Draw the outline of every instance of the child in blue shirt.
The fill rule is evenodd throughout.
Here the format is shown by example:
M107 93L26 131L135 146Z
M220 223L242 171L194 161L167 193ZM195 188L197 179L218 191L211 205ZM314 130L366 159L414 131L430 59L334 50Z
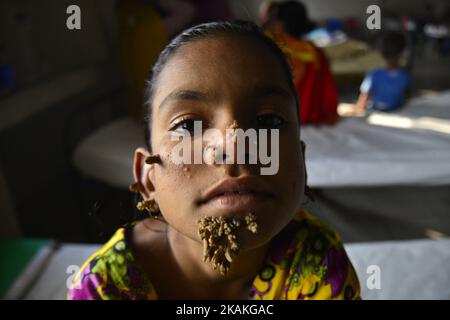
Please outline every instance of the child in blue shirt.
M367 74L360 88L360 95L357 104L357 110L362 111L366 108L373 111L392 111L400 108L409 92L411 88L411 77L408 71L400 66L400 61L405 45L405 40L402 34L395 32L388 32L381 40L381 52L387 67L373 70Z

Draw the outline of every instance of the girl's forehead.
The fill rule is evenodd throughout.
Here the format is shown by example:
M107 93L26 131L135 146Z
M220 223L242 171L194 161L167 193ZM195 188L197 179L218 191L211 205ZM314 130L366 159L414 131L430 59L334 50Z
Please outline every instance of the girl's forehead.
M230 88L240 88L253 87L259 83L272 83L289 88L288 79L282 67L282 63L268 47L259 40L246 36L218 36L214 37L195 40L180 47L168 61L159 75L155 90L155 98L164 92L193 86L213 90L219 90L224 87Z

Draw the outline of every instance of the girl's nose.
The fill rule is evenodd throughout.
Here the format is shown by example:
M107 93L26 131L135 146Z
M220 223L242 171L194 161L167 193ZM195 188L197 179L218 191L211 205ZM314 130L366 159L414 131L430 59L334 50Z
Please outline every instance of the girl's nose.
M215 155L215 163L222 164L249 164L251 159L251 155L249 151L250 144L256 144L257 137L250 136L249 141L246 142L244 131L236 120L232 120L226 127L222 134L221 144L218 150Z

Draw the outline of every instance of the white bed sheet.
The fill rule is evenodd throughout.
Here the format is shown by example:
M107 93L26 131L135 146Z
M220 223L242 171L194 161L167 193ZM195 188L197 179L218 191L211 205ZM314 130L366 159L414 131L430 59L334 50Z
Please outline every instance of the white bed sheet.
M345 118L334 126L303 126L302 137L306 144L306 160L308 172L308 182L311 187L372 186L407 185L450 185L450 133L436 132L428 129L412 128L395 128L368 124L367 118ZM143 145L143 129L130 119L120 119L102 128L80 143L74 154L73 162L80 172L86 176L103 182L109 185L125 189L132 182L132 161L135 148ZM433 96L414 99L397 115L413 119L419 119L425 117L434 117L440 119L450 129L450 90Z
M91 255L102 246L98 245L72 244L65 244L55 251L48 262L47 266L38 279L25 296L24 299L29 300L38 300L42 299L49 300L61 300L66 299L68 288L68 283L70 283L70 277L75 275L76 270L82 267L82 265Z
M357 272L360 281L362 298L368 300L387 299L385 300L400 299L414 300L419 299L450 299L450 239L433 240L432 239L420 240L379 242L363 243L354 243L346 245L347 253ZM380 289L374 288L371 276L375 274L371 266L379 267L380 274ZM371 284L369 289L367 282Z
M345 244L348 255L354 266L360 280L363 299L450 299L450 239L431 240L427 239L419 240ZM69 266L74 265L81 266L88 257L99 248L99 245L79 245L67 244L61 246L51 258L45 270L26 295L25 299L65 299L67 292L67 279L74 273L67 273ZM380 289L369 290L366 284L371 274L367 272L372 265L378 266L380 270Z
M132 168L134 153L136 148L144 145L144 129L131 119L127 118L123 118L115 121L105 126L94 133L81 142L75 151L73 159L74 166L86 177L103 182L111 186L126 189L134 181Z
M306 145L306 160L308 173L309 185L315 187L368 186L413 185L446 185L450 184L450 90L437 95L413 99L401 111L394 114L374 114L366 118L344 118L334 126L303 126L302 131L302 137ZM385 121L392 120L383 126L368 123L377 119ZM411 122L420 120L419 125L424 123L421 128L410 127L417 124ZM438 120L438 125L432 122ZM401 127L391 127L393 125ZM445 129L449 130L446 134Z

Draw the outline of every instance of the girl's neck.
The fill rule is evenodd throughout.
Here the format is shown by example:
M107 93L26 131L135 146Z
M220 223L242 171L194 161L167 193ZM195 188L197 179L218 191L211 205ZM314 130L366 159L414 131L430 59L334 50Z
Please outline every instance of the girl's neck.
M185 283L194 284L196 288L199 288L198 292L202 292L201 288L207 289L210 298L226 298L230 299L237 298L241 299L245 297L253 282L254 278L260 270L266 258L269 244L253 249L241 252L234 260L227 274L223 276L216 270L206 263L202 261L203 253L203 247L201 243L186 236L169 226L168 227L167 238L170 250L175 264L179 266L180 273ZM214 287L222 297L216 297L213 292Z

